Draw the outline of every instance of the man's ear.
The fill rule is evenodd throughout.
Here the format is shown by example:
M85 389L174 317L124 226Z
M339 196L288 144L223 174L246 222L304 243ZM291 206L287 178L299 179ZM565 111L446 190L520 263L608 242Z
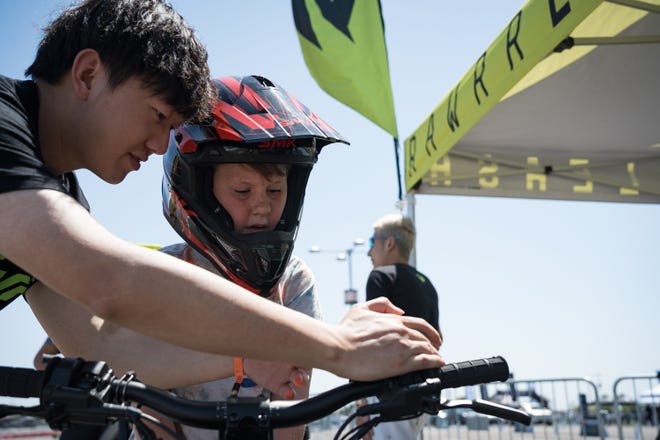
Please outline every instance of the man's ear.
M87 100L103 69L100 56L96 50L87 48L80 51L73 60L71 71L71 77L73 89L77 97L82 100Z
M385 239L385 249L388 253L389 252L396 249L396 238L392 236L390 236Z

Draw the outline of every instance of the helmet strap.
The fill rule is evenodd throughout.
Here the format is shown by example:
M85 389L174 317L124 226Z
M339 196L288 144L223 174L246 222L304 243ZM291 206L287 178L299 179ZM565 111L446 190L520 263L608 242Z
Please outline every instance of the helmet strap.
M238 357L234 357L234 374L235 382L232 388L231 393L231 397L237 397L244 378L244 371L243 358Z

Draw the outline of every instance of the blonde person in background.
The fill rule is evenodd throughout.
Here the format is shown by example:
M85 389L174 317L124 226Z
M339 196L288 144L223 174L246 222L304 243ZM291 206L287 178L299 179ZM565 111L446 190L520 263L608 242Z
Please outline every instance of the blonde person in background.
M391 214L380 218L373 226L373 233L370 239L369 255L374 267L369 275L366 288L366 300L384 296L404 311L405 315L422 318L440 332L438 298L436 289L428 278L409 264L410 256L415 244L416 236L415 227L411 219L400 214ZM372 440L410 440L417 439L428 417L424 415L417 418L401 421L380 423L369 432L365 438Z

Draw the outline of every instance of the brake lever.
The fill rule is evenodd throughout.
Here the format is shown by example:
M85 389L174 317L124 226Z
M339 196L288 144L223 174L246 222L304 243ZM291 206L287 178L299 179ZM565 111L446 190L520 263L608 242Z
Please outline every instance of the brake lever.
M516 422L526 425L530 425L531 421L531 417L527 412L489 401L480 399L476 399L474 400L445 400L441 405L441 409L468 408L482 414L489 415Z
M434 415L441 409L440 393L441 385L439 378L429 378L423 382L410 385L397 389L392 390L378 395L380 402L364 405L356 411L357 416L363 416L375 414L379 414L382 421L394 421L413 416L417 416L423 413Z
M133 408L107 403L112 393L110 382L114 375L112 371L105 362L99 362L85 361L79 358L71 358L55 357L50 359L45 371L46 378L42 391L40 400L41 406L45 412L44 417L51 428L60 430L67 429L72 425L83 424L103 425L119 417L123 417L133 419L137 416Z

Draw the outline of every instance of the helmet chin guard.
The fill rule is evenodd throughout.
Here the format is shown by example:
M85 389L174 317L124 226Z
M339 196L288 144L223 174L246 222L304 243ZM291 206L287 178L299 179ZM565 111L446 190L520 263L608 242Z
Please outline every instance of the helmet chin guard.
M291 256L302 212L305 190L309 175L322 147L335 142L349 143L333 129L285 90L265 78L257 76L226 77L215 80L219 96L212 110L213 118L205 124L181 126L171 132L169 145L163 161L164 173L162 189L164 214L171 225L185 241L212 262L215 267L229 279L263 296L269 296L272 288L279 280ZM222 163L278 163L290 165L287 179L288 195L282 216L274 231L239 234L234 231L233 222L229 214L213 195L213 179L214 165Z

